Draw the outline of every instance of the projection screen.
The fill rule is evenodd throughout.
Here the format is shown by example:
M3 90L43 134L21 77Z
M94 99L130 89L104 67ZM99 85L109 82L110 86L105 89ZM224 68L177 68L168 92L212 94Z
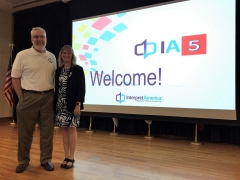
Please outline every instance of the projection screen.
M231 120L236 120L235 83L236 37L236 0L186 0L188 1L174 1L170 3L158 4L151 6L76 20L72 21L72 45L77 59L77 63L84 68L86 83L85 112L97 112L143 115L189 117Z

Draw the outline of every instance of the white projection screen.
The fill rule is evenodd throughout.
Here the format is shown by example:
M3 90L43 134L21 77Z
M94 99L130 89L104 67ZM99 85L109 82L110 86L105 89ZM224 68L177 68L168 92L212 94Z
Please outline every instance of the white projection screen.
M138 115L169 116L203 118L226 120L236 120L235 66L236 54L236 0L186 0L160 4L108 14L76 20L72 21L72 34L73 38L72 45L77 59L77 63L84 68L86 81L85 112L114 113Z

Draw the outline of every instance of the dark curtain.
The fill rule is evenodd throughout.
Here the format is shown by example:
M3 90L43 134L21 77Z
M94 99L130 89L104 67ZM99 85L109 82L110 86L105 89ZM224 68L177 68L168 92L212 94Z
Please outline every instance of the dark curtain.
M71 37L71 21L69 17L69 3L56 2L58 3L53 3L21 11L17 12L13 14L14 18L14 35L13 37L15 46L14 47L14 57L20 51L27 48L30 48L32 46L30 32L33 27L41 27L46 30L47 36L47 47L46 45L47 50L53 53L58 59L58 54L60 50L63 45L67 44L71 45L72 42Z
M195 135L195 123L175 122L168 121L165 119L157 121L152 121L150 128L151 136L169 139L180 140L185 140L194 141ZM240 128L237 126L215 125L213 124L204 124L204 128L197 128L197 137L199 141L203 141L215 143L227 143L231 144L240 145ZM136 119L119 118L118 122L118 126L116 129L117 132L121 134L137 135L148 136L148 124L144 120ZM101 130L106 131L113 132L113 122L112 118L104 117L93 117L91 126L92 130L96 131ZM81 119L80 127L88 129L90 122L90 116L82 116Z
M13 58L15 58L16 53L24 49L31 47L30 32L32 28L39 26L45 29L47 33L47 49L57 57L61 47L66 44L71 45L71 40L72 36L71 33L72 29L71 24L72 20L104 14L153 4L170 1L168 0L146 0L140 1L118 0L114 1L104 0L99 1L93 0L83 1L73 0L67 3L58 2L14 13L14 42L15 46L13 54ZM181 118L159 117L159 119L151 123L151 135L158 137L172 139L187 139L190 141L194 141L195 131L195 124L196 120L187 118ZM239 145L240 143L240 128L236 126L209 124L205 122L214 122L211 120L205 120L204 128L198 129L198 140L219 143L229 143ZM147 135L148 131L148 126L145 120L124 118L119 118L119 122L116 131L123 134L140 135ZM93 117L92 122L92 129L96 130L102 130L112 132L113 130L113 122L111 118L107 117ZM82 116L81 118L80 127L88 129L90 116ZM236 62L236 70L237 74L236 77L237 93L238 91L238 75L239 73L238 62ZM237 110L238 108L238 92L237 94ZM239 46L239 42L237 39L237 49ZM239 19L239 13L237 13L237 19ZM238 33L235 38L239 39ZM238 31L238 24L237 26L237 33Z

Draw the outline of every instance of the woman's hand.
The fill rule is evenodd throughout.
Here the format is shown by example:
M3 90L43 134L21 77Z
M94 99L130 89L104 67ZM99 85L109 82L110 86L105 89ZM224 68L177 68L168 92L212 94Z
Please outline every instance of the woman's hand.
M76 105L74 111L74 115L81 115L80 106L81 105Z

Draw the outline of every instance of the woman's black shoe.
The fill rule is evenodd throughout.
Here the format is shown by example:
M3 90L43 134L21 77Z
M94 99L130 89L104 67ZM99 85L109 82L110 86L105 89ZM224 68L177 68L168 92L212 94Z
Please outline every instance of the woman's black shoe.
M65 168L67 163L70 161L68 160L70 159L66 158L62 161L64 162L60 165L61 168ZM65 160L66 163L64 163Z
M76 160L72 159L74 160L68 159L68 162L71 162L71 165L68 165L66 164L65 168L68 169L72 168L75 161Z

